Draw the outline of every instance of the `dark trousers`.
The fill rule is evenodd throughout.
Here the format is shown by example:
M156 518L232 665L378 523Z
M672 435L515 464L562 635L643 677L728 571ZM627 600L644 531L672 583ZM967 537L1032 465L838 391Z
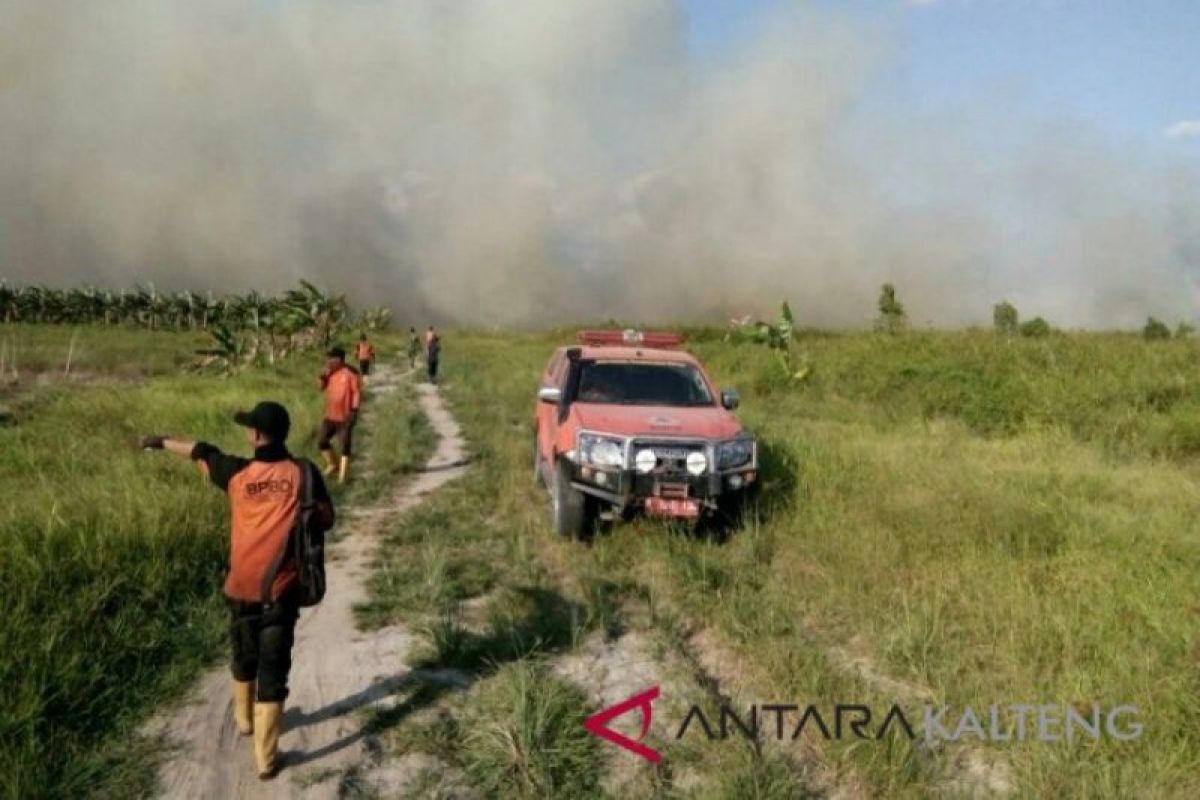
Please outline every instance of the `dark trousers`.
M372 361L368 359L369 360L359 360L359 370L362 375L369 375L370 371L371 371Z
M428 377L431 382L435 380L436 381L439 363L438 359L427 360L427 369Z
M231 670L236 681L257 681L256 697L259 702L283 702L288 695L288 676L291 668L295 626L298 618L298 609L294 604L283 602L267 605L229 600L231 615L230 629L232 649Z
M341 422L335 422L327 419L322 422L319 435L318 446L321 451L332 450L332 440L337 437L341 455L348 456L352 455L353 423L349 421Z

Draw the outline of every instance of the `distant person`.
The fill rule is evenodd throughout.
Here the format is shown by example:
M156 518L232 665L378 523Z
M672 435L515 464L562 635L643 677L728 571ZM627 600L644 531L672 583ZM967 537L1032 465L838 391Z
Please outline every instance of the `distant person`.
M426 334L426 364L428 379L430 383L436 383L439 365L441 349L440 337L434 330L431 325Z
M421 340L415 327L410 327L408 345L408 356L410 364L410 370L415 370L416 363L422 347Z
M239 412L232 418L246 429L246 440L255 448L251 460L226 454L211 444L161 436L143 436L138 443L145 449L162 449L198 462L214 484L227 493L231 509L230 568L223 587L230 608L234 718L241 735L253 735L255 760L259 778L271 779L282 765L277 749L283 726L283 705L287 697L295 626L300 612L295 596L297 571L288 542L299 519L301 501L306 487L311 485L317 523L326 531L334 524L335 512L325 483L311 461L294 459L285 446L291 423L287 410L278 403L267 401L258 403L250 412Z
M356 346L356 357L358 361L360 374L365 377L369 375L375 358L375 351L373 345L368 339L366 333L362 333Z
M345 483L352 454L353 429L357 421L361 397L361 377L358 372L345 363L345 350L338 345L328 350L325 368L320 377L320 385L325 397L325 409L321 426L318 446L326 463L325 475L338 474L338 484ZM332 442L335 436L339 439L340 458L334 451Z

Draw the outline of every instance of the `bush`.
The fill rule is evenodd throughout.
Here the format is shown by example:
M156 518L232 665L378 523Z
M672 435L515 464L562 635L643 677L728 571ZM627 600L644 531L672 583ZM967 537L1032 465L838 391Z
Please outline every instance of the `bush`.
M1028 321L1019 325L1019 331L1021 336L1035 338L1039 338L1047 336L1052 332L1051 326L1042 317L1036 317Z
M1014 335L1018 332L1019 322L1019 317L1016 307L1006 301L1003 301L993 307L993 317L995 332L1006 335Z
M878 303L879 315L876 320L875 326L877 330L893 334L901 332L907 328L907 316L903 305L897 298L894 286L888 282L882 285Z
M1163 340L1171 338L1171 332L1167 325L1152 316L1148 318L1141 335L1147 340Z

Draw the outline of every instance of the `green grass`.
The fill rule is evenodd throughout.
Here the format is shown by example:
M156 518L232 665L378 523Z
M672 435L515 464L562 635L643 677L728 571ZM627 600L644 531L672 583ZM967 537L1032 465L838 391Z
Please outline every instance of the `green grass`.
M1120 334L1077 334L1009 340L986 333L914 333L902 336L802 334L796 358L811 368L805 381L789 382L765 350L723 343L718 332L696 331L694 346L722 384L743 391L742 417L764 439L763 490L745 528L724 545L680 535L648 520L618 527L588 547L553 539L545 496L529 481L528 446L535 381L551 348L570 336L466 333L447 337L444 383L478 458L473 478L485 484L430 507L438 523L403 527L413 547L448 530L439 569L483 561L491 582L510 583L518 572L569 588L584 618L615 635L626 625L621 604L646 606L657 632L669 640L676 612L715 630L749 665L757 699L891 704L900 690L846 666L853 658L946 704L983 706L1021 702L1136 704L1147 731L1137 743L984 745L984 755L1008 763L1018 796L1195 796L1200 793L1200 732L1193 719L1200 696L1197 619L1200 565L1194 431L1200 430L1200 381L1195 373L1198 345L1187 341L1150 342ZM855 774L873 795L918 797L947 788L953 756L926 765L910 747L833 745L822 755L836 774ZM757 761L743 783L725 754L690 757L681 748L676 758L708 768L706 785L791 785L775 761ZM392 619L411 617L425 600L407 581L420 567L385 564L394 592L375 586ZM480 592L482 584L450 578L452 597Z
M400 622L424 634L427 675L457 674L469 687L434 681L373 722L373 733L392 751L431 751L458 769L479 793L524 797L604 794L602 777L622 755L580 736L587 700L546 666L590 636L649 635L667 655L690 656L687 631L707 627L735 654L748 700L889 705L915 691L956 706L1019 702L1137 704L1147 728L1139 742L984 745L984 755L1008 763L1016 796L1200 797L1200 663L1200 536L1195 471L1200 462L1200 347L1187 340L1152 342L1122 334L1076 334L1009 340L987 333L801 334L793 356L810 370L803 381L789 381L766 350L723 342L719 331L695 330L693 347L722 384L742 390L742 418L762 436L762 491L743 528L723 544L692 537L647 520L619 526L586 546L553 537L546 494L531 483L528 451L535 381L551 349L572 334L453 333L445 338L444 387L471 443L470 478L446 487L390 528L359 621L367 628ZM177 373L172 334L143 335L154 353L135 351L151 380L43 386L23 398L15 424L0 430L0 476L11 500L0 512L0 611L0 679L12 698L0 711L0 789L5 795L137 793L147 751L130 735L150 708L185 685L222 639L218 586L225 546L223 501L186 464L130 450L136 432L178 430L241 447L227 413L267 392L297 408L297 443L309 449L318 406L309 362L222 378ZM665 766L634 785L643 796L794 797L815 791L797 756L662 737ZM879 797L920 797L948 791L956 752L930 763L906 744L832 745L821 748L821 770ZM351 492L365 501L417 464L431 443L428 430L403 411L411 397L379 398L380 418L395 422L364 443L380 471ZM88 338L97 372L124 369L127 343ZM47 368L65 355L70 332L48 328ZM692 701L711 702L708 676L698 674L680 690Z
M204 333L153 332L117 326L71 326L16 324L0 324L0 351L5 355L6 373L15 367L19 376L29 377L41 373L63 373L70 359L71 373L129 379L163 374L194 362L196 348L212 347L212 338Z
M474 784L488 797L587 797L598 793L597 741L581 727L588 707L579 689L552 675L535 662L519 662L503 668L475 687L466 701L459 758Z
M13 424L0 428L0 482L7 496L0 512L0 587L0 684L6 688L0 710L0 796L134 795L148 791L157 748L136 738L137 725L162 701L180 692L223 646L225 620L220 591L228 545L227 502L190 464L161 453L141 453L133 446L138 433L162 433L206 439L232 452L247 452L242 431L230 420L233 412L266 397L283 402L293 414L292 451L315 458L315 431L322 403L313 381L320 367L319 355L298 356L277 367L248 370L232 377L180 371L173 366L190 360L192 335L88 330L82 363L103 379L84 385L38 382L22 367L22 411ZM379 419L397 428L384 436L388 452L378 454L387 478L420 457L422 430L403 393ZM56 353L66 330L50 327L15 331L29 352ZM125 373L133 353L139 354L135 381ZM14 331L0 327L0 340Z
M401 383L388 394L376 394L369 380L366 387L367 408L363 418L362 435L355 435L352 469L353 481L349 483L346 501L353 505L361 505L384 500L389 489L421 468L433 449L436 437L426 418L418 411L414 387L409 383Z

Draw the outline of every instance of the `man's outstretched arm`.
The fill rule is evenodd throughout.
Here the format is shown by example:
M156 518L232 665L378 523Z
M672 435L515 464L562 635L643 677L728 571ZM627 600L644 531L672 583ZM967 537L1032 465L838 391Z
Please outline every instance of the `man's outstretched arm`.
M162 436L144 436L139 438L139 448L153 450L158 449L165 450L179 456L191 459L196 445L195 441Z
M142 449L153 450L165 450L171 453L200 463L215 486L227 491L231 478L246 465L247 460L233 456L227 455L211 444L184 439L156 435L139 438L139 445Z

